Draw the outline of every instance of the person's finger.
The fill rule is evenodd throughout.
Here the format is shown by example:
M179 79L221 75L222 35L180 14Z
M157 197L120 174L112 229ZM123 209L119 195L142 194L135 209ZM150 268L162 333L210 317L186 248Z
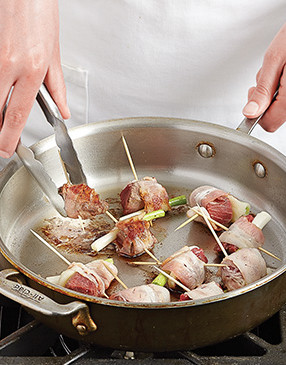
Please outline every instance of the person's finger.
M62 70L59 57L56 62L52 64L49 68L44 81L46 86L50 93L54 101L58 107L61 114L64 119L70 118L70 111L67 104L66 92L66 88L65 84Z
M258 75L257 80L257 85L252 95L245 106L243 110L244 115L249 118L253 118L257 117L263 113L267 109L278 86L282 71L284 65L282 61L269 52L265 56L264 60L263 65Z
M250 100L255 90L255 87L251 87L248 91L248 100Z
M286 118L286 73L284 67L284 71L282 75L280 80L280 84L277 96L275 100L260 120L259 123L266 131L271 132L275 131L285 122Z
M11 88L7 85L2 87L4 88L1 90L0 99L0 130L1 132L3 121L3 112L6 105L7 100L11 90ZM11 82L10 85L12 84Z
M34 81L32 85L28 85L24 82L18 80L15 84L8 105L5 115L5 118L0 135L0 156L6 158L11 157L15 150L20 136L28 117L32 107L41 82L35 83Z

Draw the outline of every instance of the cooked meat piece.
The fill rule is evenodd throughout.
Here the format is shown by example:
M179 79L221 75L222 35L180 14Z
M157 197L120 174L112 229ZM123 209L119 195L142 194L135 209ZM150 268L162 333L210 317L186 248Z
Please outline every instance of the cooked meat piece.
M97 215L105 213L108 208L107 202L100 200L98 195L95 190L89 187L85 184L74 185L68 184L64 184L59 190L59 194L62 195L65 202L65 209L68 217L73 218L78 218L79 216L83 219L89 219Z
M122 191L120 194L121 203L123 208L123 212L125 215L139 210L144 208L147 213L161 209L167 211L171 209L169 202L169 198L166 189L162 185L158 183L156 179L151 177L144 177L143 179L129 183Z
M132 213L140 210L144 208L144 202L141 197L140 194L140 180L138 181L133 181L131 182L121 191L120 196L121 202L123 209L123 213L124 215Z
M195 189L191 194L189 198L190 206L194 207L198 204L203 207L207 210L211 218L220 223L224 225L228 225L231 221L233 213L232 206L227 193L221 190L211 186L202 186Z
M150 230L150 222L142 220L144 213L142 215L123 220L118 222L116 226L119 230L117 237L115 242L116 244L117 251L120 255L128 257L135 257L145 253L144 248L151 249L157 241L155 237Z
M58 276L57 280L54 279L57 277L52 277L52 282L54 283L75 291L93 296L100 297L104 297L105 291L109 286L114 277L111 273L112 272L117 275L118 271L115 265L114 265L106 260L104 265L103 260L95 260L85 265L81 263L74 262L65 270ZM106 268L105 264L109 267L110 271Z
M226 267L220 267L218 273L221 277L224 285L228 290L234 290L240 288L253 282L263 277L267 274L267 270L265 261L257 248L241 248L235 252L230 255L226 257L222 260L222 264L226 264Z
M203 283L205 279L205 269L204 262L191 250L198 247L192 246L190 247L186 246L181 249L173 254L162 263L162 270L170 273L170 275L174 277L191 290L195 288Z
M219 238L222 243L229 254L230 253L235 252L237 249L245 247L255 247L253 248L261 247L264 243L264 235L261 229L256 226L253 222L252 224L253 216L251 215L241 217L229 227L229 230L222 233ZM216 246L215 251L220 252L221 250L219 246Z
M223 291L219 284L212 281L212 282L204 284L201 285L194 289L190 291L186 292L180 296L180 301L191 300L195 300L209 297L221 294L223 294Z
M169 290L164 287L158 285L152 284L143 285L123 290L110 296L110 299L121 301L130 302L149 303L160 302L158 303L170 302L171 300Z

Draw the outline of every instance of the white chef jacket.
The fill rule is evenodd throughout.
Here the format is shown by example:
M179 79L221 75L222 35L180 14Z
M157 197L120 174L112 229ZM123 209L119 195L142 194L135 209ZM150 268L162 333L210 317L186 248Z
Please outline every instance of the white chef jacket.
M68 127L115 118L142 116L157 116L186 118L210 122L236 128L243 118L242 109L246 102L248 88L255 85L255 76L262 64L264 54L269 44L286 20L286 0L271 1L265 0L131 0L60 0L60 35L62 62L67 89L68 102L72 116L67 123ZM29 145L53 133L39 108L35 105L22 136L23 142ZM267 133L258 126L252 134L270 144L286 155L286 146L284 142L286 134L286 125L280 128L279 133Z

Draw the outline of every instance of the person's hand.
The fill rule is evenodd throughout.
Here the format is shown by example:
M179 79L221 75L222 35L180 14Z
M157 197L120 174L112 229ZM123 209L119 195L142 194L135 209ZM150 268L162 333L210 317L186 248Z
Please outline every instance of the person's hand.
M0 86L0 157L9 158L14 152L40 86L44 82L57 105L64 119L70 118L70 114L66 101L66 91L60 61L58 4L57 0L0 0ZM12 86L14 86L6 111L4 124L2 118L2 113Z
M273 40L268 48L264 57L263 64L256 77L257 86L249 89L248 94L248 102L242 111L244 115L249 118L254 118L259 116L266 110L270 103L279 85L279 90L276 99L258 123L268 132L273 132L279 128L286 120L286 72L285 68L286 62L286 23L280 30Z

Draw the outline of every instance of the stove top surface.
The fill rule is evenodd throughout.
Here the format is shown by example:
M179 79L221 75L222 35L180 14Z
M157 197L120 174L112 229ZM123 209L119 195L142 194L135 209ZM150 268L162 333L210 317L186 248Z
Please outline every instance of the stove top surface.
M238 365L242 364L277 365L286 365L286 343L285 339L286 329L286 305L271 318L253 330L235 338L222 343L195 350L158 353L123 352L106 348L100 348L82 343L66 337L56 332L35 320L19 305L0 295L0 364L11 364L32 365L36 364L47 365L51 364L56 365L61 364L92 365L114 364L118 365L129 364L140 365L162 364L175 365L200 364L215 365L225 364Z

